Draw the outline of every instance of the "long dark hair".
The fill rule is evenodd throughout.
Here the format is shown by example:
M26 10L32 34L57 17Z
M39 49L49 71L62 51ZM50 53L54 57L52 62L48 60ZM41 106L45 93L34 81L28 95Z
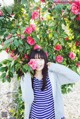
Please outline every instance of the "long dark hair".
M38 58L44 59L45 62L44 67L42 70L42 74L43 76L42 81L43 79L43 84L41 89L42 91L46 88L46 84L47 84L46 78L48 75L48 65L47 67L48 60L47 56L45 52L46 51L44 51L41 49L35 49L37 50L32 50L29 57L29 62L31 58L32 59L36 59L35 58L36 53L38 56ZM33 89L33 84L34 80L32 78L32 87ZM34 69L34 73L35 75L35 71Z

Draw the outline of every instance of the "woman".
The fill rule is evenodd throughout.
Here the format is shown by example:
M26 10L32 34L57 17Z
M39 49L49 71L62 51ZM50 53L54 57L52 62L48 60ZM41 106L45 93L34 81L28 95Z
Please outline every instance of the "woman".
M80 79L80 76L76 73L67 67L63 65L55 63L49 63L47 57L45 53L42 49L37 49L32 51L29 58L29 63L31 59L35 59L36 64L37 62L36 70L35 68L33 76L31 79L31 75L30 73L26 73L25 76L21 78L21 83L22 97L25 104L25 115L24 119L65 119L64 114L64 106L61 91L61 85L70 83L74 83Z

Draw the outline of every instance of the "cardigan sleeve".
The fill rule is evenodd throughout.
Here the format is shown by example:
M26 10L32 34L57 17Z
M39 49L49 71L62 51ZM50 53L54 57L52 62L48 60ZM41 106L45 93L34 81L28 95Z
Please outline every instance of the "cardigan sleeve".
M76 83L74 82L80 81L80 75L79 75L75 72L66 66L65 66L61 64L55 63L51 63L50 68L49 66L49 70L56 73L58 79L60 84L62 85L72 83Z
M30 103L33 101L33 96L34 98L33 93L33 91L31 81L31 77L29 73L26 73L25 75L21 77L20 83L22 94L22 100L27 103L29 104Z

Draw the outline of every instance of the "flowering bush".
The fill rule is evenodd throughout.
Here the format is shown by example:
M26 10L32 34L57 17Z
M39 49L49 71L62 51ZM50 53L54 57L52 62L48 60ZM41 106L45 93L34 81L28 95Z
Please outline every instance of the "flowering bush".
M80 61L80 34L79 35L80 29L79 25L80 23L80 2L76 1L74 3L70 4L59 4L44 0L41 0L36 2L30 1L26 3L28 4L14 4L14 6L6 7L2 8L0 11L0 41L1 47L0 51L5 50L9 55L9 59L4 60L0 65L0 71L2 72L1 77L2 81L11 81L11 79L14 75L12 74L16 73L18 78L25 74L24 73L28 71L29 72L32 70L30 66L29 68L28 62L29 54L32 49L35 49L39 47L44 49L49 60L49 61L63 64L69 67L75 71L79 73Z

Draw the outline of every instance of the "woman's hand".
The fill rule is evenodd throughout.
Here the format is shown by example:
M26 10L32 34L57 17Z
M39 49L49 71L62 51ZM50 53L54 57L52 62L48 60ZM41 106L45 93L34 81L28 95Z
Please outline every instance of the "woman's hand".
M47 64L49 69L50 65L51 67L51 62L49 62Z

